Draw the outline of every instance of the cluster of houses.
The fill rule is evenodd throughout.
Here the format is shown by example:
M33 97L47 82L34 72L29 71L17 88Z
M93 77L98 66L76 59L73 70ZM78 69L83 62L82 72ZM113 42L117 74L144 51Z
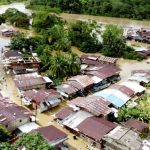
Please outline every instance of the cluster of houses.
M12 133L12 136L10 140L13 141L24 133L36 133L34 132L40 133L49 144L55 147L63 147L63 143L66 139L67 141L67 135L63 132L52 125L41 127L37 124L35 123L35 119L32 113L31 113L26 109L23 107L18 105L12 101L8 98L2 96L2 94L0 94L0 125L1 125L5 128L11 133Z
M109 57L100 56L92 55L84 55L80 57L81 67L81 74L72 77L67 79L60 85L54 87L52 80L47 77L40 75L36 72L32 73L14 74L14 82L18 89L22 99L22 103L27 106L30 106L40 112L44 112L57 106L64 100L68 100L68 107L66 107L61 110L54 115L54 120L62 126L71 132L74 133L75 137L78 136L82 138L86 141L93 147L100 149L104 148L107 150L115 149L122 150L130 149L141 150L145 146L147 146L148 141L143 142L139 136L139 133L148 132L149 130L147 124L137 120L130 119L122 125L114 122L114 118L116 118L118 114L119 109L124 106L131 106L132 102L134 104L138 97L144 93L146 89L141 85L149 83L150 71L138 70L133 71L131 77L128 81L124 82L117 83L120 79L119 72L120 74L120 69L116 65L117 59ZM57 142L62 144L67 138L67 135L53 126L41 127L30 122L21 125L18 129L23 132L28 132L37 131L41 133L49 143L55 146ZM51 139L56 137L54 140ZM59 138L56 136L61 136ZM60 143L57 141L61 141Z
M18 51L14 50L8 50L3 53L3 59L4 69L5 69L7 73L18 74L22 74L26 73L37 72L40 67L40 60L37 55L36 53L32 53L30 56L24 57L22 53Z
M127 32L127 37L125 37L129 40L135 40L136 41L145 43L150 44L150 28L141 28L137 30L133 29L135 30L131 29L130 28Z

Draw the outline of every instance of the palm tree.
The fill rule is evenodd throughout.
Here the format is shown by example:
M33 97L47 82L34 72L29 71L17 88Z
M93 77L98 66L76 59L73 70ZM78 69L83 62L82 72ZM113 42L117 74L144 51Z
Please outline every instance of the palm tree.
M67 70L68 69L67 66L67 61L65 56L61 52L57 52L51 59L51 64L49 68L48 74L54 78L64 78L66 76Z
M80 67L79 58L75 53L69 52L67 54L68 70L68 74L71 75L75 75L79 73L80 71Z

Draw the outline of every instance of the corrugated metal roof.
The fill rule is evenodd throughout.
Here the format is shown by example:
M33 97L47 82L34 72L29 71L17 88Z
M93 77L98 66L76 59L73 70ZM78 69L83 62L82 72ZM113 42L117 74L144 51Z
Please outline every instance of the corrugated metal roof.
M84 109L90 112L94 115L97 116L104 115L104 116L110 113L111 111L111 110L108 106L110 103L103 98L101 97L93 96L90 96L86 97L80 97L76 98L69 102L70 105L74 105Z
M76 127L82 122L89 117L93 116L91 113L84 111L81 110L72 115L68 118L66 119L68 120L64 120L63 125L67 126L67 127L72 129L77 130Z
M148 131L149 129L148 124L144 123L144 122L134 119L129 119L129 120L125 122L125 124L127 127L135 129L140 132Z
M78 75L73 77L68 79L70 81L77 81L79 83L85 88L94 84L94 82L91 78L86 75Z
M136 82L132 82L128 81L126 82L119 83L121 84L119 85L124 85L131 89L132 90L136 92L134 93L140 93L146 90L145 89L145 88L137 83Z
M15 75L14 79L15 83L18 88L22 88L31 87L37 85L48 83L52 83L53 82L49 79L48 81L46 77L46 79L37 73L31 73L27 74Z
M108 88L111 89L116 89L122 92L128 96L129 97L133 97L135 93L134 91L127 87L123 85L115 84L112 85Z
M32 131L33 132L37 132L41 134L44 138L45 139L49 142L56 141L66 138L67 138L67 135L63 132L57 128L52 125L49 126L41 127Z
M71 109L73 108L67 107L65 108L64 108L57 113L55 115L56 118L61 119L62 119L62 120L66 118L75 112Z
M98 59L99 61L111 63L115 63L118 59L116 58L108 57L104 56L100 56Z
M98 92L92 95L97 96L99 96L104 98L118 108L118 107L122 107L127 101L125 99L121 99L120 97L113 93L109 91L102 91Z
M59 90L69 95L72 94L76 93L76 92L79 90L75 88L68 84L64 84L56 86L56 90L57 88L59 92Z
M90 117L86 119L77 126L77 127L79 131L80 132L85 135L95 140L96 141L100 141L103 137L105 135L108 133L117 126L117 125L111 122L106 120L103 118Z

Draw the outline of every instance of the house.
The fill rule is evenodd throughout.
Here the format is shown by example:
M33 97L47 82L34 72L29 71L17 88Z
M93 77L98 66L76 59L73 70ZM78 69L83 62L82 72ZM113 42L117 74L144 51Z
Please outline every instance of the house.
M55 119L58 123L62 124L63 120L64 120L71 115L75 113L75 111L70 107L66 107L62 109L57 113L56 113L54 117L55 117L54 121Z
M101 149L102 139L105 135L115 128L117 125L111 122L106 120L103 118L91 117L89 117L83 121L76 127L80 135L84 140L88 141L88 143L94 147Z
M52 82L52 80L47 77L39 75L38 73L31 73L27 74L15 75L14 80L15 84L19 90L24 91L30 90L33 89L40 89L49 88L51 86Z
M149 128L148 124L145 123L141 121L134 119L130 119L126 121L125 124L128 128L134 129L139 132L142 133L148 133L149 132Z
M109 107L110 103L111 102L106 101L104 98L95 96L88 96L86 97L78 97L74 99L69 102L69 106L73 108L78 107L86 111L87 111L96 116L106 116L111 112L111 108Z
M67 134L66 134L57 128L52 125L49 126L41 127L30 132L35 133L40 133L43 137L50 145L55 147L56 148L61 148L61 145L62 147L64 141L67 140Z
M63 119L61 123L62 123L63 127L64 127L70 131L71 132L77 135L78 135L78 131L77 126L82 122L89 117L93 116L92 114L88 112L83 110L78 110L80 111L76 111L72 114L71 114L67 117Z
M134 50L138 53L136 54L139 54L141 57L148 58L149 55L150 57L150 47L143 47L141 48L141 47Z
M134 91L136 95L140 95L144 93L145 92L145 88L137 83L138 82L130 81L126 81L121 83L120 84L120 85L124 85Z
M81 86L83 86L84 89L88 89L92 86L94 85L94 81L86 75L78 75L76 76L75 76L71 78L68 79L68 81L74 81L78 82Z
M111 84L116 82L120 80L120 75L119 77L120 70L119 68L113 65L107 64L102 64L98 66L88 67L84 70L84 74L85 74L91 77L95 82L95 84L92 89L95 91L97 91L103 89L107 87Z
M39 112L43 112L49 109L59 105L61 101L61 95L56 91L52 89L40 89L42 90L34 91L36 90L26 91L23 93L23 97L22 101L27 105L32 105L33 108L38 110Z
M110 64L115 64L118 59L116 58L109 57L103 56L89 55L82 55L80 58L81 64L87 64L88 66L91 65L95 65L93 66L107 63Z
M12 30L7 29L3 29L5 30L2 30L2 35L6 37L10 37L16 35L16 32Z
M107 150L115 150L113 149L118 150L138 150L138 149L142 143L142 141L138 134L138 133L135 132L128 128L126 128L122 126L118 126L115 128L103 137L103 148Z
M37 71L39 69L41 61L40 60L35 54L35 53L32 54L26 57L24 57L21 55L23 54L17 51L9 50L10 51L6 51L4 54L4 58L6 59L3 60L4 68L7 70L13 71L18 70L16 71L20 70L20 67L22 67L26 69L26 72L35 72L35 70ZM15 72L16 74L18 73L16 72Z
M141 85L142 85L146 84L150 82L150 70L133 70L131 74L131 76L128 80L132 81L136 81L137 82Z
M22 66L15 66L13 67L12 68L13 72L15 75L18 74L23 74L27 73L26 67Z
M76 95L78 91L78 89L69 84L64 83L55 87L57 91L58 92L64 97L68 99L70 99Z
M21 57L22 53L16 50L7 50L9 51L5 51L3 54L3 57L6 59L10 59L21 58L22 56Z
M98 92L97 92L92 95L102 97L104 98L111 103L114 107L119 108L126 104L131 98L127 96L127 95L123 93L118 90L114 89L105 89L105 90Z
M32 114L27 110L23 107L16 104L9 99L8 98L0 97L0 124L5 127L8 131L12 131L19 127L20 126L25 124L29 122L30 122Z
M78 75L76 76L75 76L71 78L70 78L62 84L55 87L60 94L66 98L70 99L78 95L86 95L86 91L87 91L94 85L94 81L89 77L86 75Z
M123 93L129 97L133 98L135 96L135 92L131 89L123 85L115 84L112 85L108 88L110 89L114 89L118 90Z

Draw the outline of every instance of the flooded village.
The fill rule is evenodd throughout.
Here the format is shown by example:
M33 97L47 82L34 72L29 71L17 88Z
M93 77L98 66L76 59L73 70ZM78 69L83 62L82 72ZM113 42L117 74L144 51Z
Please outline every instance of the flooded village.
M10 50L9 46L11 38L12 37L8 35L15 34L11 31L18 32L22 32L30 36L35 34L31 27L27 30L14 27L5 23L0 25L0 110L0 124L13 134L11 143L17 139L24 133L37 132L41 134L48 143L54 147L54 149L67 150L122 150L149 150L150 146L149 129L150 125L149 120L136 119L139 117L127 116L123 118L122 114L130 109L141 109L141 115L144 115L143 108L149 113L150 107L150 51L150 44L147 42L137 41L132 37L133 39L127 40L127 44L134 47L137 53L145 57L140 61L120 58L116 58L105 56L99 53L86 53L82 52L76 47L72 47L72 51L78 55L80 64L80 74L65 78L61 84L55 85L52 79L45 74L40 74L41 61L37 53L31 51L31 55L26 58L25 59L20 51ZM125 34L131 30L145 28L150 36L150 21L138 21L129 19L105 17L86 15L82 15L62 13L60 16L69 22L73 22L76 20L80 20L84 21L89 20L94 20L103 25L110 24L116 24L124 29ZM0 5L0 14L4 13L9 8L15 8L31 16L32 11L30 9L26 9L24 3L14 3L7 5ZM28 150L21 148L17 150ZM143 138L144 134L147 138ZM139 116L140 114L135 114Z

